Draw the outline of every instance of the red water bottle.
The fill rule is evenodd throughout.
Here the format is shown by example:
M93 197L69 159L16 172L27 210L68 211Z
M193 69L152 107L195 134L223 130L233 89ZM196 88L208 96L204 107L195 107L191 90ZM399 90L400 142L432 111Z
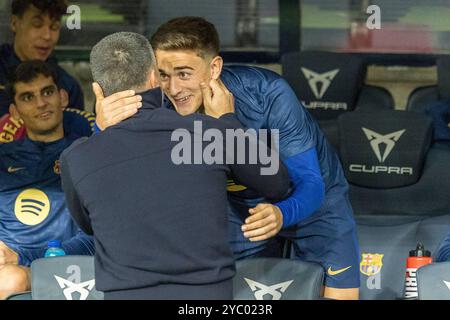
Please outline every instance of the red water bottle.
M407 259L406 266L405 294L405 298L410 299L417 299L418 297L417 278L416 273L417 269L432 262L431 254L429 250L425 250L423 244L418 243L415 250L411 250Z

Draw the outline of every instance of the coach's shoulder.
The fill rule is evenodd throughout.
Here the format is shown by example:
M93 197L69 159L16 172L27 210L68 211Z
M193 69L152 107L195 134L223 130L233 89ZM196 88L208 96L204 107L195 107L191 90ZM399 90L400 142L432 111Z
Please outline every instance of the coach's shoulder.
M89 138L87 137L83 137L76 140L68 147L62 152L61 157L60 155L61 160L71 160L76 159L85 152L85 149L89 147Z

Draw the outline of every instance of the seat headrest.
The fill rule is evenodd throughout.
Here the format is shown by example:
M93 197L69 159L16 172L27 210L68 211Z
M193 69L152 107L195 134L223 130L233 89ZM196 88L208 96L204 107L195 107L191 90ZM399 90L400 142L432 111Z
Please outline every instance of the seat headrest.
M437 63L438 85L439 99L442 100L450 99L450 56L442 56L437 59Z
M234 300L311 300L320 298L323 281L323 269L321 265L314 263L288 259L274 258L254 258L241 260L236 262L236 274L233 280L234 292Z
M103 300L103 293L95 289L94 260L93 256L63 256L61 257L53 257L34 260L31 266L32 292L33 300Z
M417 280L418 296L419 300L450 300L450 262L440 262L438 263L433 263L422 267L417 270Z
M283 76L289 83L301 101L317 119L322 120L335 118L341 113L354 110L360 90L363 84L366 71L366 67L361 58L355 55L341 53L321 52L301 52L299 53L288 53L282 57Z
M346 176L349 182L356 185L373 188L391 188L405 186L416 183L421 175L425 158L431 143L432 131L432 123L431 118L425 115L400 111L381 111L379 112L356 112L343 114L338 119L340 142L340 155Z

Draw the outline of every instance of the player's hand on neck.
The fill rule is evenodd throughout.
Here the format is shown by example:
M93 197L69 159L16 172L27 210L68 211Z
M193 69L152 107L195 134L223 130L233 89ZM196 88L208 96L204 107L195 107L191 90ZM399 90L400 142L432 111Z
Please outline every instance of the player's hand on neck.
M226 87L220 79L215 80L213 78L207 85L204 81L200 85L201 91L202 89L203 101L204 113L210 116L215 118L219 118L225 114L230 113L234 113L234 99L233 95Z

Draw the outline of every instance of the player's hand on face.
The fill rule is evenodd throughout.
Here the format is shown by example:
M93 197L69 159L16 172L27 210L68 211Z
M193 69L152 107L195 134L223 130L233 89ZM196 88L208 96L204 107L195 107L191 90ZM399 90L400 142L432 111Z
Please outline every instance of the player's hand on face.
M265 203L261 203L254 208L249 209L250 216L245 221L245 223L242 227L242 231L244 232L244 236L251 241L259 241L268 239L276 235L281 230L283 223L283 218L281 210L277 206L270 204Z
M223 115L227 113L234 113L234 99L233 95L226 87L220 79L214 80L214 79L210 81L209 85L204 82L200 84L203 96L203 103L205 110L206 114L215 118L219 118Z
M0 266L3 266L7 264L13 264L17 265L18 263L18 254L7 246L4 242L0 241Z
M93 83L93 89L96 99L95 111L96 113L96 122L98 127L103 130L110 126L117 124L126 119L134 115L142 105L142 98L140 95L136 95L134 90L129 90L115 93L105 98L102 90L98 83Z

